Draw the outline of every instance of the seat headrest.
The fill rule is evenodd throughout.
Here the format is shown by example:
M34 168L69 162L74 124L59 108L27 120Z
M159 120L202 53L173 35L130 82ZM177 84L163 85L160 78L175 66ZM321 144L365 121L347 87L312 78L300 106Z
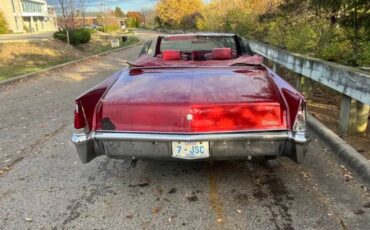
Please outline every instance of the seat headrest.
M232 49L230 48L214 48L212 52L212 59L215 60L222 60L231 59L233 57L232 53Z
M165 51L161 51L163 60L180 60L181 58L181 54L179 50L163 50Z

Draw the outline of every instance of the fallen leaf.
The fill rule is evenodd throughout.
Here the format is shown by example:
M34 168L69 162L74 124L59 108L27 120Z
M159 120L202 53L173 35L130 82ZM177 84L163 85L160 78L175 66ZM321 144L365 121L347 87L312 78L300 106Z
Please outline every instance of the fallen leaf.
M177 189L175 188L171 188L168 192L168 194L173 194L177 192Z
M353 178L349 173L345 173L347 174L344 174L344 177L345 181L349 181L353 179Z
M187 197L187 200L191 202L197 201L198 199L198 197L196 195L192 194L191 196Z
M152 209L152 213L155 214L159 213L161 209L160 207L156 207Z
M141 183L136 185L136 186L141 187L146 187L150 185L149 183L145 182L146 183Z
M364 211L360 209L353 212L355 213L353 214L360 215L364 214Z
M217 218L217 223L222 223L223 221L222 217L221 219L220 217L218 220Z

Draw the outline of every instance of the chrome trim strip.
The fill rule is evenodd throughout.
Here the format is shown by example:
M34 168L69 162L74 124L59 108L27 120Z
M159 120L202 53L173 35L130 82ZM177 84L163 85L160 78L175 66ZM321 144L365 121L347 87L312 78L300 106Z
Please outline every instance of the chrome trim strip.
M87 135L82 133L78 134L73 134L72 139L72 143L79 144L93 139L98 140L116 140L139 141L206 141L229 140L257 139L262 140L293 140L298 143L306 143L308 140L304 133L295 133L291 131L277 131L275 132L259 132L237 133L230 133L208 134L166 134L144 133L132 133L104 132L93 132Z
M275 140L294 139L292 133L288 131L280 131L278 132L238 133L234 133L212 134L164 134L140 133L126 133L104 132L96 132L94 135L94 139L99 140L116 140L149 141L207 141L224 140L247 139L264 139L268 140L272 139Z

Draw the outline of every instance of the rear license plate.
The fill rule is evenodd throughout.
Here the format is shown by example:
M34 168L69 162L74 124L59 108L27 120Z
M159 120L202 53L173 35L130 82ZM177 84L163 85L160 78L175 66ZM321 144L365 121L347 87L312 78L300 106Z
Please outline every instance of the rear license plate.
M193 159L208 158L209 156L209 142L172 142L172 157L176 158L185 159Z

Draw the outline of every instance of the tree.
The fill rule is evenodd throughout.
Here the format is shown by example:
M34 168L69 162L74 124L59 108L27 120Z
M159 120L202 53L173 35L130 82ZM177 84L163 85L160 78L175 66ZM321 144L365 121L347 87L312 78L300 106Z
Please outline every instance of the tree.
M153 9L142 9L141 12L144 18L144 26L150 28L155 28L153 27L157 26L156 24L156 19L157 15L155 10Z
M119 18L123 18L125 15L120 7L116 7L114 13L115 16Z
M310 0L310 4L316 11L318 16L324 15L323 16L330 19L331 24L334 28L340 25L347 28L345 29L349 32L347 36L351 43L353 50L353 58L352 65L358 65L358 61L361 50L365 49L369 45L370 35L370 27L369 29L370 21L370 2L366 0Z
M196 29L197 25L197 21L202 19L203 17L201 13L197 12L192 14L184 16L181 20L181 26L183 30L185 30Z
M155 14L154 10L146 8L142 8L140 12L143 18L143 21L144 27L146 26L147 22L148 21L152 19L154 20L153 14L153 12L155 16ZM153 18L150 18L151 17Z
M0 10L0 34L4 34L8 32L8 26L7 21L6 21L4 16L2 12Z
M154 21L155 25L159 27L163 27L163 23L160 17L156 15L154 19Z
M132 18L136 18L140 23L143 22L144 18L143 20L143 16L140 12L136 11L130 11L127 13L127 17Z
M253 8L253 7L257 6L250 0L214 0L204 7L202 11L203 18L198 19L197 23L197 27L202 30L204 30L234 32L244 35L249 31L256 13Z
M158 16L163 24L174 28L179 28L184 17L195 14L195 13L200 12L203 6L203 4L202 0L159 0L159 1L156 6L156 11Z
M196 19L197 28L201 30L234 32L244 36L282 47L294 52L310 55L347 65L358 66L370 66L370 0L210 0L203 8L201 12L202 17ZM183 20L183 24L190 25L192 20L190 16Z
M69 30L74 28L75 26L75 14L77 13L75 4L75 0L58 0L58 4L59 6L58 8L60 12L61 18L60 17L62 26L65 30L66 31L67 43L70 44L70 41Z
M140 12L134 11L129 11L127 14L128 20L127 20L129 28L130 27L139 27L142 22L143 24L144 19L142 14Z
M79 10L78 10L81 16L82 16L83 21L82 23L84 27L86 24L86 0L79 0Z
M139 23L140 24L138 20L136 19L138 18L133 17L129 17L126 22L128 27L132 28L139 27Z

